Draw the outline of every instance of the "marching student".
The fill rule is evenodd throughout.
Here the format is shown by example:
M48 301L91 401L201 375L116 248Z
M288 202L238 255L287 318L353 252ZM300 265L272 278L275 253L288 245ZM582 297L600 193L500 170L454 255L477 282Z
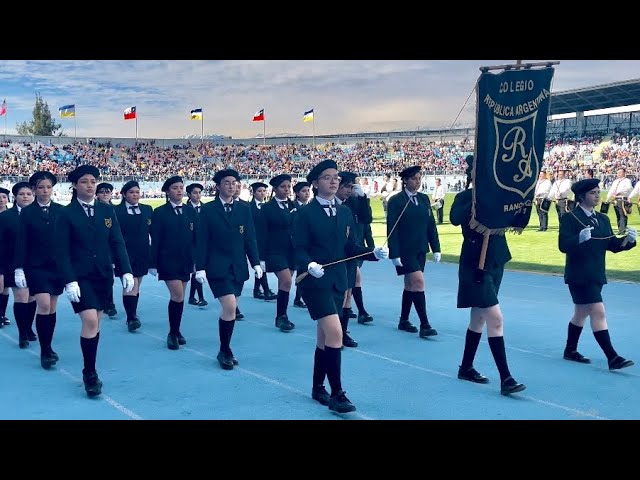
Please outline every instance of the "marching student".
M6 309L8 305L9 295L9 287L5 286L3 273L0 270L0 329L5 325L9 325L10 321L6 314ZM0 214L4 212L8 209L7 205L8 205L10 191L4 188L0 187Z
M268 185L259 181L251 184L252 198L249 203L253 217L259 256L261 266L263 271L265 269L262 250L265 248L262 244L268 235L261 213L262 208L266 197ZM270 290L266 273L260 278L254 275L253 297L257 299L272 300L277 298L277 294Z
M261 237L261 245L260 252L262 256L264 273L273 272L278 280L278 285L275 326L284 332L290 331L296 327L289 319L287 313L290 291L292 283L292 275L295 270L292 233L293 210L295 210L294 202L289 199L292 177L287 174L281 174L273 177L269 182L272 187L272 197L270 201L263 205L260 214L263 226L267 234Z
M113 208L100 201L96 201L96 185L100 173L96 167L84 164L69 173L68 178L72 184L73 192L71 202L59 211L55 227L55 243L57 251L57 267L65 287L65 292L71 303L73 310L81 318L80 344L84 361L83 380L85 391L90 398L101 394L103 385L96 370L96 361L100 332L100 322L102 313L108 305L109 293L113 291L114 273L114 264L117 271L123 272L122 279L123 288L127 291L133 290L134 282L127 252L118 221Z
M239 202L243 204L249 205L249 202L239 197L242 192L242 185L240 181L237 181L235 187L233 194L233 202ZM240 320L244 319L244 315L239 309L239 302L238 298L242 295L242 285L238 291L237 295L236 308L236 320Z
M191 275L189 291L189 297L188 304L200 307L205 307L209 304L204 298L202 284L195 279L195 270ZM198 216L202 207L201 198L204 187L198 183L193 183L187 186L186 190L188 198L185 208L192 208ZM194 297L198 294L198 300Z
M388 249L379 247L372 249L355 245L353 231L353 216L347 207L335 204L335 196L340 183L336 162L332 160L323 160L313 167L307 176L307 180L317 191L317 195L308 204L297 211L294 220L294 238L295 259L298 272L307 271L309 275L300 281L299 287L311 318L317 322L317 333L312 385L312 398L333 411L341 413L355 411L356 407L346 396L341 379L341 349L343 342L343 330L339 316L343 306L345 292L347 288L347 271L344 259L354 256L369 253L362 259L375 261L388 258ZM330 396L323 385L327 376L331 390Z
M436 209L437 215L437 223L442 225L443 221L444 206L446 194L446 190L442 182L441 178L436 178L435 181L436 185L434 191L432 195L433 204L438 207Z
M433 254L433 262L440 262L441 252L438 232L428 196L418 191L421 184L421 166L410 166L400 173L403 187L401 192L389 197L387 211L387 232L390 255L398 276L404 276L404 285L398 329L414 334L419 330L409 322L409 314L413 303L420 320L419 338L437 335L437 331L429 323L426 306L424 268L426 261L426 254L431 250Z
M620 235L624 234L627 224L627 217L628 213L625 210L625 204L628 200L633 189L633 186L630 179L626 177L626 168L619 168L616 174L616 178L612 183L606 198L606 202L613 203L617 221L618 233Z
M167 338L167 347L171 350L178 350L180 345L186 345L186 340L180 331L183 313L186 284L189 280L194 266L194 255L196 238L198 227L198 215L194 209L186 208L182 203L184 186L182 176L172 176L165 181L162 187L167 203L154 209L151 222L151 259L149 272L160 280L164 281L170 293L168 308L169 332Z
M549 197L552 185L551 181L548 179L545 171L541 171L535 188L534 195L535 206L539 220L539 227L538 231L547 231L548 227L548 209L551 203Z
M125 183L121 189L121 202L114 209L118 219L129 258L134 279L134 288L128 292L123 288L122 295L122 300L125 311L128 331L133 332L141 327L141 322L137 314L137 310L140 294L141 285L143 278L149 271L151 256L150 240L153 209L150 205L140 204L140 187L137 181L132 180ZM122 277L123 271L115 271L116 276Z
M488 343L501 379L501 395L507 395L522 391L526 388L524 384L518 383L511 374L508 366L503 331L503 315L499 304L498 295L504 271L504 265L512 258L504 235L491 235L487 247L484 269L480 271L479 264L484 236L470 228L473 188L470 188L474 157L470 154L466 159L467 189L456 195L450 211L450 218L452 225L461 226L463 238L458 271L458 282L457 308L470 308L470 319L466 333L463 358L457 374L459 379L482 384L487 384L490 380L472 367L485 323L487 327Z
M308 204L311 196L311 186L309 182L303 181L298 181L293 187L295 198L294 203L295 201L296 210L305 205ZM306 305L302 299L300 290L296 286L296 291L294 300L293 305L300 308L306 308ZM300 272L296 272L296 279L297 277Z
M99 201L113 207L112 198L112 194L114 187L111 183L104 182L97 185L96 190L96 196ZM117 314L113 297L113 290L109 297L109 303L104 313L111 318L115 318Z
M217 186L219 194L216 200L205 204L200 214L200 222L195 259L196 269L196 279L202 283L207 281L215 298L219 301L222 308L218 323L220 344L217 360L223 369L230 370L239 364L230 347L237 313L237 299L244 283L249 277L248 260L258 278L264 275L260 263L252 214L248 202L234 201L233 195L240 178L239 173L231 168L217 171L213 179Z
M23 209L30 205L34 199L32 188L28 182L18 182L11 188L14 199L14 206L0 214L0 261L0 271L3 275L4 289L10 287L13 292L13 310L19 336L19 348L24 349L28 347L30 342L35 342L38 338L33 330L33 326L37 305L35 299L29 292L28 288L20 287L15 284L15 251L17 246L20 217Z
M50 200L57 181L56 177L48 171L39 171L30 176L29 183L35 195L35 201L22 210L19 222L14 261L14 278L17 288L28 288L30 296L35 297L37 307L35 322L41 351L40 360L42 368L49 369L59 361L59 357L51 346L57 320L57 308L58 296L64 291L64 283L56 264L55 231L56 220L63 206Z
M596 211L594 207L600 202L599 178L581 180L573 184L572 188L578 206L561 219L558 242L559 250L566 255L564 278L575 306L573 315L569 323L566 344L564 352L564 359L581 363L590 363L589 359L580 354L577 350L578 342L587 317L589 317L594 337L608 359L608 366L611 371L635 365L633 361L621 357L612 346L601 292L603 287L607 282L605 260L607 251L616 253L634 248L637 244L637 231L630 227L625 237L618 238L614 234L608 216Z

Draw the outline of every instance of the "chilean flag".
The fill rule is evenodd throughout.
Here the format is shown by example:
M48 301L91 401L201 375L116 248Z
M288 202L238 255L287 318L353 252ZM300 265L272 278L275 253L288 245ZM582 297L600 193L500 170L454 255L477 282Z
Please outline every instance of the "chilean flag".
M264 121L265 120L264 113L264 109L261 109L255 113L253 119L254 122L260 121Z
M132 107L130 107L124 110L124 118L125 120L134 119L136 118L136 107L134 106Z

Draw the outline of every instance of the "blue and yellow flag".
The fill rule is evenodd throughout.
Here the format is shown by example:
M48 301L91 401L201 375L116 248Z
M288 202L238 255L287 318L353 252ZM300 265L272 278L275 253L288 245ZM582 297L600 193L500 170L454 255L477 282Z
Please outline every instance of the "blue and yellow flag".
M203 116L202 108L199 108L191 110L190 114L191 116L190 118L193 120L202 120Z
M71 105L66 105L59 108L60 116L62 118L71 117L75 117L75 105L73 104Z
M314 109L312 109L303 113L303 122L310 122L314 120Z

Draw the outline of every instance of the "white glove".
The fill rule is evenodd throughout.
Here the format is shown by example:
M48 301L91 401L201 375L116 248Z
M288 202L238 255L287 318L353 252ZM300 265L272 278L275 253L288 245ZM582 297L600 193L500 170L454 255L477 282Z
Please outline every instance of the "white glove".
M401 262L400 258L393 258L392 261L393 265L397 267L401 267L403 266Z
M441 260L441 252L434 252L433 255L433 262L436 263L440 262Z
M259 265L254 265L253 268L255 272L255 276L257 279L261 279L261 276L262 278L264 272L261 266Z
M359 197L364 197L365 195L365 194L360 184L354 184L352 188L352 192L356 194Z
M148 273L154 276L157 276L157 269L155 268L149 268L148 271Z
M628 227L628 229L627 238L630 243L635 243L637 239L637 231L636 229L632 227Z
M199 283L204 284L206 281L207 280L206 275L206 271L204 270L200 270L195 272L195 278Z
M581 230L579 234L579 244L580 244L587 241L591 239L591 231L594 227L592 225Z
M266 265L265 261L260 261L260 266L263 272L266 271Z
M319 278L323 276L325 272L321 265L315 262L310 262L308 265L308 271L310 275L311 275L315 278Z
M373 253L375 257L379 260L384 260L389 258L389 250L387 247L381 246L383 247L378 247L374 248Z
M26 277L22 268L17 268L14 272L14 279L16 287L22 289L27 287Z
M65 288L65 292L67 296L70 301L76 303L80 301L81 292L78 283L74 281L66 284Z
M122 277L121 281L122 281L123 288L126 293L128 293L132 291L134 287L134 278L132 274L130 273L125 273Z

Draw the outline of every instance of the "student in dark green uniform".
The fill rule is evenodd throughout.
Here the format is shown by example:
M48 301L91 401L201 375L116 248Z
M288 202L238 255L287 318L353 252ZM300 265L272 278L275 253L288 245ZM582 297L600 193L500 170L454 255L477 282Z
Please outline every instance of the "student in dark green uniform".
M614 235L608 216L596 211L594 207L600 202L599 179L592 178L575 182L571 188L575 195L577 206L571 211L561 217L558 242L559 250L566 255L564 278L575 306L574 313L569 323L564 359L581 363L590 363L589 359L580 354L577 350L578 342L587 317L589 317L594 337L608 359L609 370L616 370L634 365L633 361L620 356L612 346L601 292L603 287L607 282L605 260L607 250L616 253L634 248L637 243L637 231L630 227L625 236L619 238Z
M490 380L474 369L473 363L485 323L487 327L488 342L501 379L501 394L507 395L525 390L525 385L517 382L511 374L508 366L503 331L503 316L499 304L498 295L504 271L504 265L512 258L504 235L490 235L483 271L478 268L484 236L470 228L471 212L473 191L470 186L473 164L473 156L468 156L466 160L467 164L467 189L457 194L451 207L450 218L452 225L461 226L463 238L458 273L459 278L457 304L457 308L471 308L469 324L466 333L463 359L458 371L458 378L476 383L486 384Z
M114 187L111 183L103 182L98 184L96 188L96 197L100 202L104 203L113 207L112 198ZM117 315L117 310L115 306L113 295L113 291L111 291L109 298L109 303L107 308L104 313L111 318L115 318Z
M184 207L192 209L199 215L203 205L201 201L202 192L204 189L203 185L199 183L192 183L186 187L186 189L188 200ZM202 308L206 307L208 303L204 298L203 289L202 284L195 279L195 269L191 276L189 290L189 298L188 303ZM197 293L198 299L195 298Z

